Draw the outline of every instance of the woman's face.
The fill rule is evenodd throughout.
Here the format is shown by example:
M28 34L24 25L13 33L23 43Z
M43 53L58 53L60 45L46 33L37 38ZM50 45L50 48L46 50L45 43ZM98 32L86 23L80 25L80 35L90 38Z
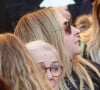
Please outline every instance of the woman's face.
M59 90L59 85L60 79L62 75L63 71L63 67L61 66L60 59L56 54L56 52L54 52L54 51L41 48L37 48L36 50L32 50L30 51L32 56L34 56L34 57L39 65L40 67L43 71L47 77L50 82L51 82L52 86L54 89L55 90Z
M80 54L81 51L79 39L78 33L79 35L79 30L72 26L71 27L71 32L69 34L69 32L65 30L64 38L65 48L71 53L72 57L76 56L76 55Z
M79 36L80 30L72 26L69 20L65 18L67 18L67 13L66 14L64 17L61 12L57 11L57 14L61 25L65 33L64 34L64 42L66 50L71 53L72 57L73 57L78 54L80 54L81 50L79 40ZM63 13L64 11L67 12L69 12L64 9Z

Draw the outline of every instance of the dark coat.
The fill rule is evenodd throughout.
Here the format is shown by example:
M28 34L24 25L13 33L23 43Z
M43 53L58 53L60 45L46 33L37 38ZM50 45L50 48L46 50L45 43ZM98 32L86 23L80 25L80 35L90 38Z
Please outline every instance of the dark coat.
M76 86L77 84L78 89L74 87L72 83L66 78L65 79L67 85L69 89L70 90L79 90L80 82L76 74L74 73L76 72L72 72L72 77L74 78L75 82ZM88 86L85 84L83 88L83 90L89 90Z
M88 67L86 67L87 70L89 74L92 79L94 84L95 90L100 90L100 79L94 71L93 71ZM65 79L66 83L70 89L71 90L78 90L80 89L76 89L72 84L66 77ZM74 73L76 72L72 72L72 77L74 78L75 82L78 87L80 86L80 83L78 78L76 74ZM97 69L98 67L99 72L100 70L100 65L93 62L89 62L92 63ZM83 90L89 90L88 86L85 84L83 88Z
M100 90L100 79L94 71L91 71L91 69L87 67L86 67L88 71L88 72L91 77L93 81L95 86L95 90ZM100 64L98 64L92 61L89 62L92 63L99 71L100 73Z

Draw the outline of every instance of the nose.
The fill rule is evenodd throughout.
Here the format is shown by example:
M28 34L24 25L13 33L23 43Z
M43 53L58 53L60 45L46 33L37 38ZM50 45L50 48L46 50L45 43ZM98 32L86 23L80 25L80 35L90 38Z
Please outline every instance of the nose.
M52 74L48 68L46 74L49 80L52 80L53 78Z
M73 26L71 26L71 30L73 35L79 35L80 31L79 29Z

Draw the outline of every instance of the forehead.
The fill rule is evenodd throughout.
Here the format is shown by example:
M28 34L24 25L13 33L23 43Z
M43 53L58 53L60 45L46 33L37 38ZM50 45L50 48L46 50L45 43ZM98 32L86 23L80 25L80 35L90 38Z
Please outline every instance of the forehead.
M43 63L48 66L55 62L60 62L60 58L56 50L55 49L51 49L39 48L35 48L37 49L32 49L31 51L31 55L36 59L37 63Z

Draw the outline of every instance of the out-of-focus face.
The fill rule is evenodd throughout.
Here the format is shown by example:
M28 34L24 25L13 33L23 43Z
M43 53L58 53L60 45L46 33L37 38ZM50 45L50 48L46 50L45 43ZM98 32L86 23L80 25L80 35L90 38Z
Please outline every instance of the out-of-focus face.
M37 50L31 50L30 52L33 57L34 55L34 57L39 65L40 67L46 75L48 79L51 83L53 88L55 89L53 90L59 90L59 85L60 79L62 75L63 71L63 67L61 65L60 58L56 55L56 51L55 53L54 51L41 48L37 48Z
M62 29L63 27L65 32L64 35L64 42L66 50L68 50L68 53L69 51L72 56L73 57L78 54L80 54L81 50L79 40L79 36L80 30L76 28L71 25L70 20L66 19L67 13L66 14L66 16L63 16L61 12L57 11L58 17L59 20L62 27ZM67 11L64 9L65 13L66 12L69 12Z

